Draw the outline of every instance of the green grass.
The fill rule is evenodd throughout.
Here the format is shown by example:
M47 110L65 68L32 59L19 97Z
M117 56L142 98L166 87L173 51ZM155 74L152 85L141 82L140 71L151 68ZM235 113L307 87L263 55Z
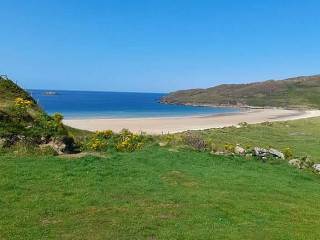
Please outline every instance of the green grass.
M246 144L250 144L253 147L261 147L268 148L272 147L281 150L286 147L290 147L292 149L294 157L302 157L306 156L311 157L313 161L320 162L320 157L319 153L320 145L320 117L312 118L291 121L255 124L246 126L239 128L231 127L199 131L189 131L193 134L199 135L205 139L212 138L214 143L218 148L223 149L223 144L241 144L244 148Z
M288 165L285 161L273 160L263 163L256 159L245 159L241 157L228 157L214 156L206 152L199 152L183 148L176 152L168 147L150 146L130 154L113 153L107 158L88 156L82 158L66 159L55 157L11 157L7 154L0 156L0 239L91 239L214 239L318 239L320 232L320 219L319 197L320 179L319 175L302 172Z

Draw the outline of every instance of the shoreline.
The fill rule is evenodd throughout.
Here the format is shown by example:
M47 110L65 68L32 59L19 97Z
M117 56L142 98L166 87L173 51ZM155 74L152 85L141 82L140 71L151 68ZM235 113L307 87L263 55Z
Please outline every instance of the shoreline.
M273 109L249 109L251 110L231 113L224 113L205 116L194 116L150 118L105 118L71 119L63 120L64 124L75 128L92 131L110 129L116 132L122 131L120 129L126 128L133 132L145 132L149 134L159 134L183 132L189 130L201 130L213 128L219 128L232 126L236 126L242 122L246 122L249 124L259 123L268 121L270 122L294 120L320 116L320 110L307 110L301 111L295 110Z

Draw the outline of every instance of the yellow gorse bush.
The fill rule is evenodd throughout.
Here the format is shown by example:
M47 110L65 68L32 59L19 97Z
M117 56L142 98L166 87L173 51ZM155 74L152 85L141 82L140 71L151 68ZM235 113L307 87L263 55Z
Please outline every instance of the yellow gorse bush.
M98 138L93 138L87 143L87 147L91 150L101 150L109 145L108 144L107 142L102 140Z
M124 140L116 144L117 151L118 150L122 151L126 151L130 152L135 150L135 146L133 141L131 140L133 140L131 136L126 136Z
M130 132L128 129L124 129L119 133L120 137L120 141L116 143L116 149L120 151L127 152L131 152L137 149L140 149L143 145L142 141L143 139L142 135L139 135L135 133Z
M114 136L114 132L112 130L108 129L108 130L99 131L95 131L94 134L96 137L101 137L107 139L109 139Z
M93 136L90 138L88 142L83 145L84 149L94 150L96 151L107 150L107 147L115 147L116 150L124 152L131 152L137 149L139 149L144 145L143 140L144 139L142 133L141 135L134 133L130 132L128 129L124 129L118 134L114 133L112 130L108 129L108 130L94 132Z
M292 158L293 154L292 153L292 149L289 147L285 147L282 151L286 159L288 159Z
M225 144L224 146L226 150L230 151L234 151L235 146L231 144Z
M16 108L21 111L25 111L26 110L31 106L32 102L29 100L24 100L23 98L19 97L15 99L14 98L14 103Z

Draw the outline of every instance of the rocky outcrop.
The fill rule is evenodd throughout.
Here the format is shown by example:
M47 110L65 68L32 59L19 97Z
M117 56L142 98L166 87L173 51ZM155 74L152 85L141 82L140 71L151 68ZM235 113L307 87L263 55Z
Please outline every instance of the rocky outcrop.
M269 149L268 153L272 155L277 158L284 159L285 159L285 158L284 154L279 151L275 149L271 148L272 149Z
M255 156L263 160L267 159L268 156L273 157L280 159L285 159L285 158L284 154L277 150L273 148L272 148L268 150L263 148L257 147L251 150L246 150L243 148L238 144L235 146L233 151L223 150L225 151L220 151L212 150L211 154L212 153L214 155L242 155L247 157L248 158Z
M246 154L246 150L238 145L236 147L235 145L234 153L238 155L245 155Z
M301 161L298 159L292 159L288 161L289 164L297 168L302 168L300 167L301 165Z
M264 160L265 159L266 159L268 151L269 150L263 149L265 148L255 147L254 150L254 155L259 158Z
M59 93L57 92L52 91L49 91L41 93L42 95L46 95L50 96L59 95Z
M67 147L67 145L65 139L57 137L53 137L47 138L43 136L41 138L41 144L39 146L42 148L48 146L52 147L58 154L63 154L68 152Z
M281 159L285 159L284 154L277 150L273 148L272 148L268 150L263 148L257 147L255 147L254 150L254 155L259 158L264 160L265 158L266 160L267 156L270 156Z

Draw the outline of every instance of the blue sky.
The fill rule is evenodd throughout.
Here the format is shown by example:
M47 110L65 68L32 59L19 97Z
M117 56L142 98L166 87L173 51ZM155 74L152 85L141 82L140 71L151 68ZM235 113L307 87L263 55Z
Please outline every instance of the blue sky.
M25 88L115 91L168 92L180 89L209 87L224 83L241 83L274 79L279 79L301 75L320 74L320 0L192 0L77 0L0 0L0 28L1 32L0 45L0 74L6 74Z

